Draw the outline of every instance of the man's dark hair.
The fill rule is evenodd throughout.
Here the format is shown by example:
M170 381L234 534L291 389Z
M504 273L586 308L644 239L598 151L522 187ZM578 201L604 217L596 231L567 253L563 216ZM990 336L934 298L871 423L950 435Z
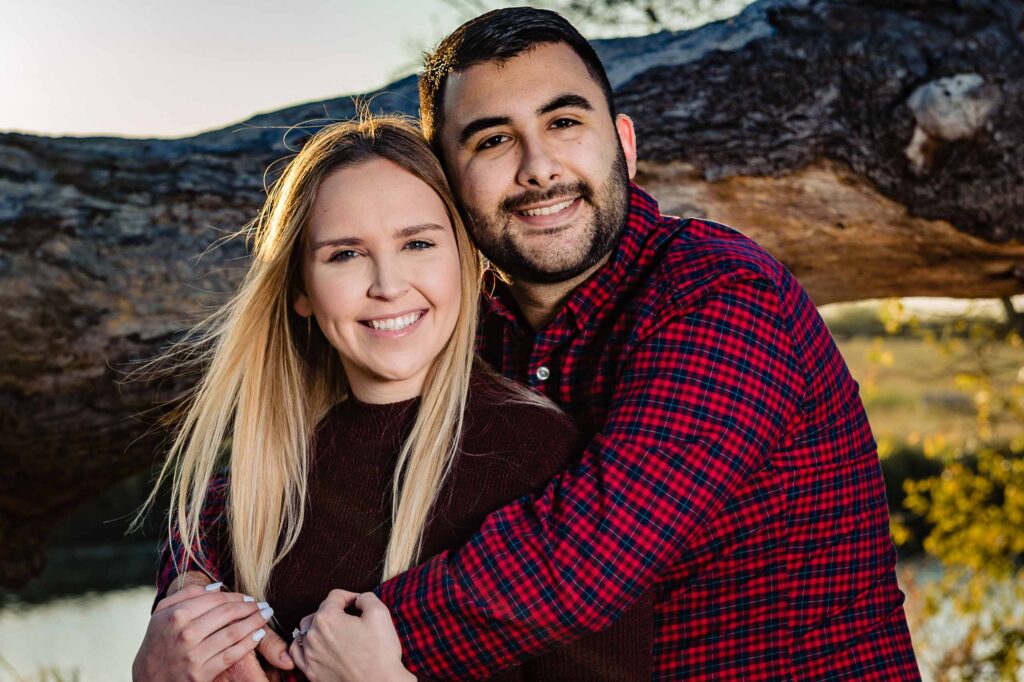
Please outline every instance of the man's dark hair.
M505 62L541 44L565 43L580 57L590 74L603 90L612 117L615 113L611 86L604 68L592 46L571 24L556 12L528 7L518 7L493 10L467 22L450 34L425 58L424 69L419 81L421 127L429 142L439 152L439 133L443 123L443 102L448 75L475 65L492 61Z

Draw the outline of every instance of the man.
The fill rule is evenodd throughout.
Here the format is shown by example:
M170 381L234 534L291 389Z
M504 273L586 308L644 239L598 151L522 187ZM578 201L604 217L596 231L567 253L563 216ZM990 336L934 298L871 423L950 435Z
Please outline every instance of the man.
M660 216L655 201L634 184L636 143L631 119L614 113L610 84L593 50L569 24L552 12L523 8L490 12L458 28L428 58L420 86L423 129L438 151L469 217L479 247L511 280L491 282L482 318L480 353L499 369L557 401L593 436L576 466L552 481L544 491L494 512L464 548L436 556L377 588L391 612L410 671L437 678L471 678L501 669L611 625L633 600L653 586L656 596L653 661L656 679L919 679L896 579L883 484L873 439L853 380L809 298L784 268L750 240L718 224ZM261 650L278 663L283 643L270 636ZM367 642L354 616L352 641Z
M919 679L894 568L883 482L872 436L853 380L809 298L786 270L750 240L718 224L659 216L656 201L628 182L635 175L636 143L631 119L614 112L609 82L593 50L569 24L552 12L524 8L493 11L458 28L428 57L420 86L423 129L438 151L484 255L510 276L511 284L495 283L482 320L481 355L509 376L527 383L562 405L593 437L577 466L551 483L543 493L498 510L464 548L432 558L376 590L393 615L411 671L436 677L471 677L501 668L611 624L635 597L654 585L656 592L654 667L657 679Z

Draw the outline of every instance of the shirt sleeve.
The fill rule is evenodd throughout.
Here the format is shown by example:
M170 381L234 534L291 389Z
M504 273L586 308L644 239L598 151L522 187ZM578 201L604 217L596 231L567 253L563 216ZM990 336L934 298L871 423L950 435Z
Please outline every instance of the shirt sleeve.
M526 662L523 666L524 677L528 680L585 680L589 682L650 682L654 675L654 620L655 588L642 595L608 628L554 649L546 654Z
M157 582L157 594L152 608L164 597L171 583L182 573L196 571L204 573L215 582L224 580L228 572L225 562L228 555L228 530L226 526L226 503L228 476L226 472L221 472L212 478L206 494L200 519L200 536L193 549L195 559L188 559L176 522L172 524L169 537L163 543L158 561Z
M520 499L492 513L465 546L438 555L377 587L378 595L391 610L409 668L438 678L477 678L531 658L558 645L607 628L654 583L659 574L682 558L688 541L716 516L745 477L765 466L768 454L782 438L805 387L777 286L758 275L739 273L709 289L699 300L681 303L653 315L623 364L606 425L587 446L578 465L551 480L543 492Z

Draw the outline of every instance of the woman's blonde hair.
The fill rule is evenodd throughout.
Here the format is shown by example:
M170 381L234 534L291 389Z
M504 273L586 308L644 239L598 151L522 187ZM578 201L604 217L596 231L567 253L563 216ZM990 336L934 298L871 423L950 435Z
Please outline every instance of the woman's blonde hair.
M181 404L169 453L148 504L166 477L171 474L171 511L168 516L168 532L176 522L188 558L194 558L201 532L201 513L209 483L220 466L219 457L230 439L227 512L237 589L263 598L273 568L296 544L302 525L307 492L309 446L316 425L332 405L346 398L349 390L338 355L317 327L293 311L293 302L302 289L301 270L307 218L321 182L332 172L378 158L392 162L429 185L445 205L455 236L461 268L461 301L454 332L428 372L416 420L398 457L392 496L392 529L383 570L385 580L416 563L428 515L459 447L473 360L481 263L458 212L443 170L418 130L403 118L388 116L328 125L310 138L273 185L263 209L248 229L254 261L236 293L224 306L198 325L164 355L178 370L199 367L203 375Z

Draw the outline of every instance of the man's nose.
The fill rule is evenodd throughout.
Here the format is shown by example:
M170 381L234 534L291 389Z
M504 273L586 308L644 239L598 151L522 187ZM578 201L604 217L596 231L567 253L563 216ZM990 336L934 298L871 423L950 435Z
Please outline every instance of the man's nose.
M556 155L546 146L542 140L528 140L524 139L521 144L521 157L517 177L517 183L525 187L543 188L560 181L563 172L561 163Z
M372 279L367 293L368 297L384 300L395 300L405 293L408 288L408 276L396 259L387 258L374 261Z

